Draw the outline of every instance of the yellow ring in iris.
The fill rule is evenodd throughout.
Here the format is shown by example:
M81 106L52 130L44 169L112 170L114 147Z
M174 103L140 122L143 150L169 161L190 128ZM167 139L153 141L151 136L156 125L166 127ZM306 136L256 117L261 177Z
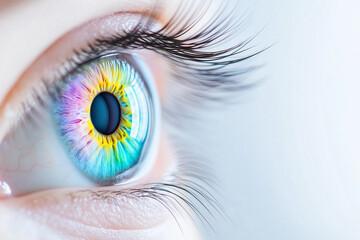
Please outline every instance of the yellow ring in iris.
M95 82L99 83L89 92L89 97L90 103L86 109L87 117L87 123L90 130L88 134L96 139L100 146L104 148L117 148L117 142L119 141L123 142L128 134L126 129L130 132L132 124L124 116L131 116L132 113L130 104L123 104L125 103L129 103L129 100L124 90L126 88L125 84L129 85L129 81L121 81L120 79L124 77L118 69L111 69L111 76L108 76L107 72L101 71ZM91 104L96 96L102 92L108 92L114 95L118 100L120 105L121 111L121 117L119 125L116 131L109 135L105 135L97 131L94 126L91 120L90 114ZM113 79L115 81L110 81L109 79Z

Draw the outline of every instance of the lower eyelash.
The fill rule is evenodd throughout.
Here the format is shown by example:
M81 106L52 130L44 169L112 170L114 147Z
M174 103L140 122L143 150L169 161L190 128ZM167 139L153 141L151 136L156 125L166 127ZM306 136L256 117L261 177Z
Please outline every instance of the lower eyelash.
M85 194L89 196L94 200L106 200L122 196L138 198L149 198L157 201L169 211L181 230L178 217L183 217L184 212L193 219L195 223L199 223L203 226L205 230L210 229L215 233L217 233L211 223L219 215L230 220L221 205L216 199L213 194L214 189L207 187L215 184L209 178L209 171L204 170L207 168L202 161L194 162L192 158L192 161L182 161L181 166L162 181L157 183L150 183L140 188L132 189L126 189L117 191L111 190L100 190L94 191L89 189L76 191L69 194L73 202L80 200ZM204 172L200 175L198 170Z

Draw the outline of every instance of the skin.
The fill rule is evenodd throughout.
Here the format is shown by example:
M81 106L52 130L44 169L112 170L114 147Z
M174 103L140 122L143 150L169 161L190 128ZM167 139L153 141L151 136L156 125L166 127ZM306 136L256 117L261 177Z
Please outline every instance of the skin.
M126 1L111 0L99 2L95 0L91 1L58 1L50 2L45 0L31 1L5 1L0 4L0 29L4 37L0 41L1 61L2 66L0 70L1 79L0 102L0 137L4 138L7 129L18 115L14 110L19 108L21 103L28 95L28 89L38 84L39 80L50 77L53 72L61 66L61 60L71 55L74 48L82 46L99 34L105 34L121 27L122 21L127 21L117 15L126 12L141 14L154 5L153 1L136 1L130 4ZM189 216L175 217L163 206L155 200L130 199L125 194L110 202L102 201L95 202L93 198L85 194L79 197L81 203L69 204L67 194L75 189L57 188L40 191L19 191L23 194L9 194L3 186L0 190L0 239L38 239L46 236L46 239L72 238L101 239L168 239L169 235L176 239L200 239L200 234ZM21 174L30 178L55 165L54 159L60 153L52 153L50 149L54 146L52 143L45 147L46 141L42 145L43 153L50 161L45 164L40 163L41 159L32 146L25 154L23 147L9 151L3 150L0 156L2 160L2 167L0 171L0 181L5 184L12 174ZM154 166L138 181L119 186L108 187L105 189L117 191L128 188L135 188L150 182L159 181L175 167L176 161L165 135L161 133L159 150L156 155ZM146 53L142 55L144 62L150 62L149 67L153 75L160 98L166 82L166 63L164 59L151 53ZM171 17L177 3L163 5L167 8L158 19L159 24L164 23ZM67 177L60 182L69 181L73 183L71 176L77 172L69 167ZM39 139L50 135L49 130L39 134ZM7 165L12 158L17 160L16 166ZM10 185L13 193L20 189ZM106 188L96 187L89 190L100 190ZM76 190L90 189L86 186ZM36 160L27 166L34 158ZM22 43L26 37L26 44ZM22 226L20 231L18 226Z

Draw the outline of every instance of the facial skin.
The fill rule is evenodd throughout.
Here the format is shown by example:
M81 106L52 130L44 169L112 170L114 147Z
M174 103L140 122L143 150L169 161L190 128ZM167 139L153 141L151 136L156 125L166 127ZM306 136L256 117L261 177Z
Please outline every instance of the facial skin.
M121 29L124 22L129 20L118 15L125 12L135 12L139 14L153 7L154 1L123 1L119 0L97 1L60 1L50 2L45 0L33 1L22 1L5 1L0 4L0 27L3 37L0 41L1 65L0 73L2 86L0 91L1 111L1 137L5 137L6 129L16 117L13 110L19 108L22 100L28 95L27 89L39 83L42 78L50 76L52 72L62 64L61 60L66 59L77 46L81 46L98 35L110 32L114 29ZM175 217L162 205L156 201L127 198L126 194L113 200L104 201L96 200L86 192L81 196L77 196L81 204L69 203L68 193L75 191L69 188L51 189L20 196L9 196L3 187L0 191L0 239L38 239L44 237L48 239L80 238L91 239L168 239L168 235L175 239L200 239L200 234L189 216ZM161 180L173 167L176 161L173 156L171 148L164 134L161 134L159 151L156 155L156 167L137 182L121 186L106 187L106 189L115 191L127 188L134 188L139 185ZM21 164L16 166L2 166L0 181L5 184L13 172L19 171L25 174L39 174L48 167L34 162L32 166L27 166L31 157L20 148L20 150L2 151L3 164L8 153ZM161 99L163 89L166 84L166 63L163 58L147 52L142 58L148 63L152 73ZM168 21L177 4L172 0L172 4L163 5L167 8L159 18L159 24ZM49 157L50 161L47 165L56 164L50 160L56 156L48 150L53 146L43 142L44 152L32 159L39 159L40 155ZM40 133L40 137L49 135L49 132ZM30 146L31 155L36 153ZM69 174L76 172L69 169ZM91 190L102 190L98 187Z

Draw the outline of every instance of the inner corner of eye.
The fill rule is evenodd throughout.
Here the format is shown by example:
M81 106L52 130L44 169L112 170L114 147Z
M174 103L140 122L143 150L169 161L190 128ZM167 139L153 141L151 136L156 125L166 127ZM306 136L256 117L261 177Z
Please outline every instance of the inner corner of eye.
M74 72L66 77L65 83L61 88L53 107L58 134L69 158L77 166L80 171L94 182L103 185L111 185L129 181L141 172L148 170L146 166L154 160L153 148L157 148L159 109L156 90L151 78L146 71L145 66L133 59L119 55L115 54L99 58L80 67Z

